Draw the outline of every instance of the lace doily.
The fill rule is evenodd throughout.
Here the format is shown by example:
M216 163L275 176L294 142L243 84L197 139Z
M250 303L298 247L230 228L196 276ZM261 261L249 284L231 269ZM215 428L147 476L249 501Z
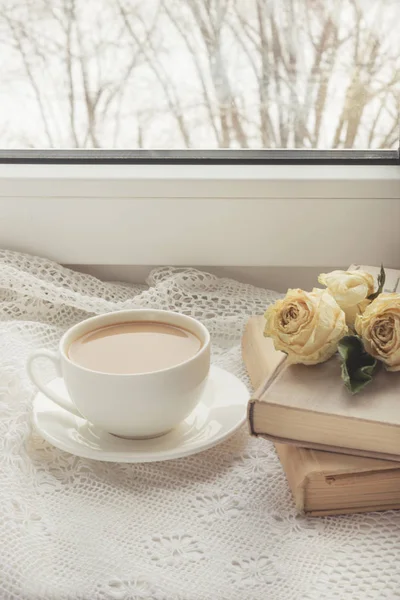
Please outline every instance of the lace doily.
M190 269L159 268L153 271L146 286L106 283L42 259L4 251L0 253L0 357L0 600L313 600L400 599L400 514L394 512L315 519L296 516L286 481L271 443L249 438L246 427L219 446L198 455L170 462L132 465L95 462L71 456L48 445L31 428L31 407L34 390L25 373L25 361L30 350L43 346L54 348L65 328L89 315L123 308L148 306L171 309L195 316L209 328L213 339L213 361L247 381L240 354L240 337L248 315L261 313L278 294Z

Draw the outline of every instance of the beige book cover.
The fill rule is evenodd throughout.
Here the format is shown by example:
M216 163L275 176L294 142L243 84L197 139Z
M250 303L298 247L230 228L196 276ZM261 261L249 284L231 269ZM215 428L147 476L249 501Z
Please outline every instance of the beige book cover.
M285 472L298 509L312 515L345 514L349 513L400 508L400 465L395 462L314 450L287 444L276 444L275 446ZM253 387L257 388L273 374L284 358L284 354L275 351L271 340L263 336L264 319L260 316L251 318L248 323L242 341L243 358Z
M258 389L249 403L248 416L252 434L266 437L270 439L312 448L400 461L400 373L388 373L382 368L372 381L359 396L352 396L345 387L340 375L340 365L336 356L326 362L315 366L294 365L286 366L285 360L280 364L271 377Z

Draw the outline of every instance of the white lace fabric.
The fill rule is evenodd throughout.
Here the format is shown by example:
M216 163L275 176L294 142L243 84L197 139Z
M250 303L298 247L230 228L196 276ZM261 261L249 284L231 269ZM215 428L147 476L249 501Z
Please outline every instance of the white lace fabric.
M400 514L393 512L314 519L297 515L280 464L270 443L250 438L245 427L219 446L197 455L169 462L130 465L92 461L72 456L49 445L31 427L31 411L34 388L26 376L25 361L31 349L42 347L55 348L62 333L74 323L90 315L127 308L148 307L176 310L200 319L209 329L213 340L213 362L237 375L248 384L241 358L240 339L247 316L262 313L278 294L191 269L159 268L151 273L147 286L106 283L40 258L4 251L0 256L0 600L324 600L400 599Z

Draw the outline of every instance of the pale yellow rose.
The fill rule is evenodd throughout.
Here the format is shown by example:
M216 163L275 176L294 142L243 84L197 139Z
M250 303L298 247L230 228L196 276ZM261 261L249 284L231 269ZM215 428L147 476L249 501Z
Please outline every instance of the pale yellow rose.
M374 291L374 279L371 274L360 270L354 270L346 271L336 270L326 274L319 274L318 281L325 286L345 313L346 317L346 321L349 326L353 326L357 315L362 313L371 302L367 299Z
M383 293L378 296L366 309L362 315L357 316L355 326L357 332L363 340L364 346L367 352L384 363L388 371L400 371L400 294L390 293Z
M310 293L299 289L289 289L285 298L279 300L265 312L266 324L264 334L273 339L275 348L284 352L288 355L288 361L293 364L299 363L309 365L324 362L336 352L339 340L349 332L345 322L345 315L329 292L325 290L315 289Z

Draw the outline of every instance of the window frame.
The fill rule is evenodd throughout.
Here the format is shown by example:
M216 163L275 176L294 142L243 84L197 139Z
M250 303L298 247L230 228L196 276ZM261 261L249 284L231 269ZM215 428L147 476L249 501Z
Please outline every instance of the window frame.
M153 149L140 150L88 149L14 149L0 150L0 164L146 164L262 164L266 165L277 164L296 165L300 164L315 165L319 164L326 165L365 165L369 164L378 165L400 165L400 141L399 148L395 150L341 150L297 149L290 150L286 149L273 150L271 149L247 150L232 149L200 150L185 149L181 150Z
M397 153L385 152L374 158L358 157L356 162L318 161L313 164L297 159L297 163L227 162L193 161L189 164L170 159L159 162L142 156L140 161L127 162L120 154L114 162L93 160L93 152L85 153L86 161L66 161L65 152L49 161L41 151L33 162L31 150L22 162L10 156L0 166L0 241L4 248L45 256L65 264L126 265L259 266L341 267L351 263L378 264L382 262L388 267L400 267L400 171Z

